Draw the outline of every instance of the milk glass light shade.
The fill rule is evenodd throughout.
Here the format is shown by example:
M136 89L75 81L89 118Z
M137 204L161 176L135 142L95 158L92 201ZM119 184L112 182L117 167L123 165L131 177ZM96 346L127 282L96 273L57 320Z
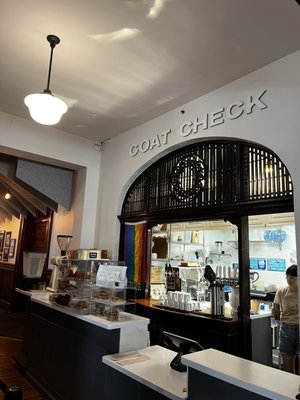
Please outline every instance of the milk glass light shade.
M50 125L56 124L60 121L61 117L68 109L67 105L60 99L54 96L50 93L43 93L27 95L24 101L29 110L31 116L33 120L41 124Z
M47 41L49 42L51 50L50 55L47 84L47 88L43 92L39 94L32 94L25 97L24 101L29 110L32 119L41 124L49 125L53 125L59 122L62 116L68 109L67 105L60 99L52 95L52 94L49 88L50 84L51 73L52 65L53 51L56 45L60 43L60 39L56 36L51 34L47 36Z

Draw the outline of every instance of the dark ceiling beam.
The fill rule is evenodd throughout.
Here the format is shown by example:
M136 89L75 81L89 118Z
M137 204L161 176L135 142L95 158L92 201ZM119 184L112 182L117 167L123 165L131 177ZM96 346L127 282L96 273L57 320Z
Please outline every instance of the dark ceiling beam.
M8 200L2 199L0 197L0 205L1 209L3 209L8 215L12 215L19 219L20 218L20 214L6 201Z
M10 193L11 195L10 199L5 199L5 196L8 191L6 186L3 185L1 181L0 184L0 198L3 198L6 203L10 204L18 213L26 218L27 216L27 208L16 198Z
M16 182L9 178L1 174L0 175L0 182L7 186L9 191L27 208L29 212L35 216L36 216L36 210L38 210L45 215L47 214L47 205L35 197L35 196L28 192L17 184Z
M11 213L10 213L6 210L1 207L1 204L0 207L0 216L1 216L5 219L7 219L12 220L12 216L13 217Z
M33 206L31 202L29 202L15 190L11 188L9 190L13 198L22 203L23 205L27 210L29 212L30 212L35 218L37 214L37 210L36 207Z
M24 197L19 195L19 193L10 187L8 189L12 197L23 204L23 205L27 210L29 212L35 217L36 217L37 211L36 207L32 206L32 204L25 199L24 198ZM5 200L6 204L9 204L7 200Z
M16 178L15 177L15 182L25 190L31 193L38 199L45 204L51 209L56 212L58 211L58 203L48 197L29 185L20 179Z

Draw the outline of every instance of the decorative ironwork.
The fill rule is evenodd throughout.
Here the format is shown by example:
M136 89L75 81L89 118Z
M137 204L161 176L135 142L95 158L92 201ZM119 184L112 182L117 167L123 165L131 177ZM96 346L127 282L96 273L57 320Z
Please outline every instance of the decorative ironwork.
M204 165L203 161L200 157L196 156L189 156L191 157L186 157L179 161L179 162L170 175L170 188L171 194L181 201L187 201L195 197L200 193L204 186Z
M237 213L241 215L248 215L253 209L257 212L277 207L279 212L283 210L283 204L286 211L293 211L293 190L292 181L287 169L280 159L272 152L262 146L256 146L249 142L238 140L216 140L212 141L195 143L180 149L162 158L148 168L132 185L128 191L124 201L120 220L124 221L137 220L141 218L148 220L168 220L168 218L194 219L200 216L210 216L228 212Z

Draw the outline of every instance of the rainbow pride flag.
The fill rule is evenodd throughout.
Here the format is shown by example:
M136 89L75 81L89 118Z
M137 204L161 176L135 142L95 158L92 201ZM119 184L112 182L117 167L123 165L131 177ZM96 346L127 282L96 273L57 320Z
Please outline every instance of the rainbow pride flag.
M124 251L124 259L126 263L127 269L127 279L132 282L137 283L147 282L146 281L147 239L147 223L143 221L138 223L125 223Z

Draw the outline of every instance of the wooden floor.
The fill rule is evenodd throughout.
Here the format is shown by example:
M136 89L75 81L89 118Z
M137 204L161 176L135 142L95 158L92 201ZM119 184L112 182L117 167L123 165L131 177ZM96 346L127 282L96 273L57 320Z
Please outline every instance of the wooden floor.
M22 400L46 400L30 383L24 376L18 368L16 362L14 361L13 356L21 352L22 346L22 341L8 338L0 337L0 378L4 383L8 387L14 386L18 386L22 389L23 395ZM0 393L0 400L4 400L4 395L2 391Z

